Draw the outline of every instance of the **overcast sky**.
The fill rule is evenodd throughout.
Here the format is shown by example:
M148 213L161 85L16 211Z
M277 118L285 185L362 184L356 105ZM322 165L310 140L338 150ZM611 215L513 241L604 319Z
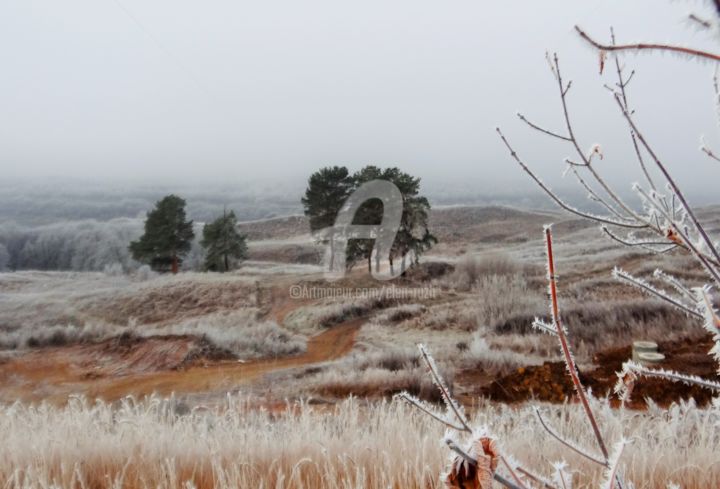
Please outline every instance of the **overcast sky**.
M606 154L601 170L621 175L620 183L637 178L624 125L604 84L614 82L612 69L599 76L597 55L577 38L572 29L577 22L599 38L607 39L608 27L614 24L620 40L677 41L702 47L716 46L718 40L689 27L684 20L690 11L709 12L703 2L646 0L582 1L572 0L526 1L327 0L201 1L177 0L20 0L0 2L0 164L3 175L26 177L58 176L204 179L228 182L258 178L298 179L322 165L343 164L355 168L365 164L396 165L432 181L478 183L478 189L502 183L527 183L498 140L493 128L500 124L525 158L550 180L562 171L562 157L571 155L571 148L531 133L514 117L517 110L557 131L562 128L556 88L544 57L545 49L558 50L566 78L575 80L569 101L583 146L601 143ZM708 190L710 180L720 178L720 168L697 152L701 132L712 142L720 142L712 103L711 66L671 57L631 56L625 62L638 71L630 89L631 101L648 138L687 184Z

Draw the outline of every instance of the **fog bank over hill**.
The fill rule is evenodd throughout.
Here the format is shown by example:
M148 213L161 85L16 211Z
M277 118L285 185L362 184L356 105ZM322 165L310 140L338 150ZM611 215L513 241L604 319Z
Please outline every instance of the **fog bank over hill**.
M246 221L291 215L303 213L300 200L305 188L305 180L275 181L265 180L228 182L223 184L182 182L176 184L139 182L95 181L72 179L37 179L33 180L18 180L10 184L0 184L0 222L14 221L19 224L30 225L48 224L63 220L131 218L143 217L156 201L171 192L186 199L190 218L203 223L222 213L224 207L234 210L239 220ZM496 189L478 182L477 186L452 184L427 184L423 181L423 192L434 205L455 205L464 204L483 205L498 204L534 207L548 204L532 187L526 186L528 193L524 194L511 187Z
M240 221L247 221L302 214L300 199L306 184L305 179L285 180L241 180L222 182L184 182L170 183L139 181L97 180L70 178L36 178L32 179L10 179L0 183L0 222L11 222L25 226L53 224L60 222L90 219L102 221L119 218L143 218L157 200L170 193L178 194L187 201L189 217L198 222L205 222L221 213L224 207L234 210ZM488 180L472 179L462 181L422 178L421 193L428 197L434 207L465 205L502 205L530 209L543 209L552 210L558 208L528 178L505 185L497 185ZM567 201L580 208L588 210L599 210L569 180L554 187ZM720 203L714 193L697 191L689 193L692 203L697 206ZM627 184L628 191L623 193L629 202L640 205Z

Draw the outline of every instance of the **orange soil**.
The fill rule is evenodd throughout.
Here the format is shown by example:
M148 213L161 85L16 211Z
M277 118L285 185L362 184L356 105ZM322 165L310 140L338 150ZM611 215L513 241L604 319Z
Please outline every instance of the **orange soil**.
M266 374L292 368L337 359L352 350L356 333L365 319L357 318L332 327L310 339L305 353L295 356L259 359L245 362L230 360L208 362L204 365L194 365L184 368L182 363L195 340L191 337L156 337L144 339L122 354L115 351L109 353L107 343L42 349L23 354L0 363L0 400L7 401L21 400L32 401L44 399L62 403L71 393L82 393L91 399L100 398L111 401L130 395L141 396L156 393L163 395L189 393L229 391L258 379ZM286 299L274 304L267 315L281 323L286 315L305 302Z
M89 385L85 391L89 398L99 397L108 400L113 400L129 394L138 395L146 395L154 392L163 395L167 395L173 392L194 392L230 390L239 385L247 383L269 373L313 363L317 363L338 358L349 352L354 343L355 335L363 320L357 319L334 327L314 337L309 341L306 353L296 356L273 359L264 359L240 363L235 361L223 362L205 367L194 367L181 371L164 371L155 373L115 378L99 383L101 385Z
M476 388L474 394L484 396L494 400L508 403L523 402L533 399L551 402L562 402L575 397L574 390L564 362L546 362L540 366L523 367L508 375ZM708 335L699 340L687 338L679 341L659 343L659 351L666 355L666 359L659 367L705 378L716 382L720 379L714 359L706 353L715 345L711 337ZM681 399L693 398L700 405L707 405L713 397L713 392L696 386L689 386L682 383L674 383L659 379L640 379L633 390L633 394L628 406L632 408L644 409L646 397L662 406L666 406ZM617 379L616 372L622 369L622 364L631 357L631 346L606 350L597 354L595 358L596 368L581 372L580 377L586 388L590 388L595 395L604 396L611 394ZM466 383L474 379L472 371L460 373L458 377Z

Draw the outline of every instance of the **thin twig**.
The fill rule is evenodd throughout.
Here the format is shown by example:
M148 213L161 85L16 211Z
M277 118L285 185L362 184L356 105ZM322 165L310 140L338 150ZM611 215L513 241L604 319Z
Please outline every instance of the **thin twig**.
M606 52L625 51L640 51L644 50L653 51L660 51L673 52L699 58L707 59L715 61L720 61L720 55L710 52L692 48L658 43L641 43L613 45L603 44L593 39L578 26L575 26L575 29L581 37L596 48Z
M696 230L700 235L712 254L716 262L720 262L720 254L714 245L703 227L698 220L680 189L664 165L657 156L641 133L639 131L631 116L623 105L618 96L616 94L615 98L626 120L642 144L661 172L665 177L673 192L677 197L686 213L693 223Z
M457 454L472 466L477 466L477 461L466 452L459 447L453 440L447 439L445 442L449 449Z
M706 19L704 19L693 13L688 15L688 20L692 22L700 28L707 30L712 28L712 22Z
M704 316L696 310L690 307L677 298L670 296L667 292L658 289L652 286L644 280L635 277L617 267L612 270L613 277L619 280L623 280L653 296L667 302L676 308L691 316L702 319Z
M623 363L623 369L618 375L619 381L615 388L616 392L622 391L622 379L629 373L639 376L651 378L658 378L674 382L679 382L688 385L694 385L720 393L720 383L713 381L704 379L698 376L682 374L674 371L670 371L662 369L651 369L631 361Z
M646 241L631 241L618 235L613 232L606 226L602 226L602 232L613 240L625 246L634 247L639 247L644 248L652 252L661 254L666 253L680 246L679 244L673 244L669 245L665 242L653 241L650 240ZM659 249L653 248L653 246L662 246L665 248Z
M642 222L642 219L621 199L595 170L591 163L591 160L584 153L575 135L569 114L567 102L567 88L563 89L563 80L559 64L559 60L556 52L553 56L553 61L560 94L560 98L567 131L572 144L584 165L609 196L622 210L635 219Z
M543 133L562 140L567 141L571 141L570 137L564 136L549 130L541 127L535 124L530 121L521 113L517 113L518 118L524 122L530 127Z
M555 331L554 327L542 321L535 317L535 320L531 323L532 327L540 331L550 335L557 336L557 332Z
M677 235L682 245L694 255L713 279L716 283L720 285L720 275L713 265L717 266L716 262L704 254L693 244L688 235L686 227L685 230L673 220L655 201L640 188L636 187L637 192L641 195L666 219Z
M428 368L436 386L440 390L448 409L456 418L462 426L461 430L472 434L472 430L469 426L469 422L462 413L456 402L448 390L443 379L437 371L434 363L425 349L423 345L418 345L422 357Z
M700 148L702 152L703 152L709 157L714 160L720 162L720 157L719 157L708 147L704 145Z
M554 485L538 476L521 467L517 467L517 471L525 476L529 479L533 481L546 489L557 489Z
M670 285L687 299L694 303L695 303L697 299L691 291L677 278L667 273L660 269L656 269L653 273L653 276L661 280L662 280Z
M635 73L634 69L628 78L624 80L622 70L620 66L619 58L616 55L614 58L618 80L618 85L625 109L629 111L629 106L627 97L626 88ZM631 138L633 146L638 162L649 185L654 191L656 188L653 180L650 175L643 158L634 132L630 131ZM612 45L616 44L614 29L611 27L611 33Z
M506 479L500 475L496 473L493 476L494 480L501 484L509 489L523 489L510 481Z
M502 455L498 458L502 461L506 468L513 478L518 486L524 489L527 489L527 487L520 478L515 472L515 471L505 458Z
M517 153L505 137L499 127L495 129L510 153L512 157L521 167L537 184L546 194L562 208L571 213L590 220L615 226L636 229L643 229L649 227L649 224L627 223L599 216L595 216L581 211L567 204L548 187L540 179L520 158Z
M610 213L614 215L619 219L626 221L630 220L621 214L594 191L590 185L584 180L575 167L576 166L586 166L584 165L571 164L570 169L578 181L586 190L589 194L592 200L600 204L607 209ZM566 158L567 164L572 162Z
M437 421L443 424L449 428L454 429L460 431L464 431L464 427L456 425L445 419L437 413L433 411L419 402L418 400L413 398L408 392L403 392L396 395L397 398L404 401L428 415Z
M607 467L607 462L599 459L588 453L579 447L576 446L564 439L553 429L549 425L542 416L539 409L535 407L536 414L541 425L551 436L571 450L593 462L604 467Z

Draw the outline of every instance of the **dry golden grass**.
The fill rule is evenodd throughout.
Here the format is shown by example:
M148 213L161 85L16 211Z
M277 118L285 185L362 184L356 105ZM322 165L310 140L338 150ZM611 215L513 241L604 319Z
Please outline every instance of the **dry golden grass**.
M443 427L401 403L384 402L369 404L350 399L330 408L314 407L301 403L270 411L250 407L244 398L229 397L221 408L191 408L173 399L150 398L139 403L128 399L116 406L73 399L64 407L13 405L0 406L0 486L9 489L43 487L88 488L122 487L133 488L239 488L338 489L437 488L447 454L440 441ZM640 488L664 488L667 481L676 481L686 489L720 487L720 437L716 425L720 420L720 409L700 410L691 405L677 406L664 413L651 409L648 413L617 412L598 402L597 410L608 440L615 441L623 434L633 440L624 457L626 476ZM475 410L473 422L479 425L487 424L500 443L500 449L537 472L548 474L551 463L569 455L539 428L531 409L484 405ZM586 439L590 431L578 406L553 407L550 418L560 431L574 439ZM596 487L602 477L601 471L571 454L567 461L583 472L576 477L576 488Z

